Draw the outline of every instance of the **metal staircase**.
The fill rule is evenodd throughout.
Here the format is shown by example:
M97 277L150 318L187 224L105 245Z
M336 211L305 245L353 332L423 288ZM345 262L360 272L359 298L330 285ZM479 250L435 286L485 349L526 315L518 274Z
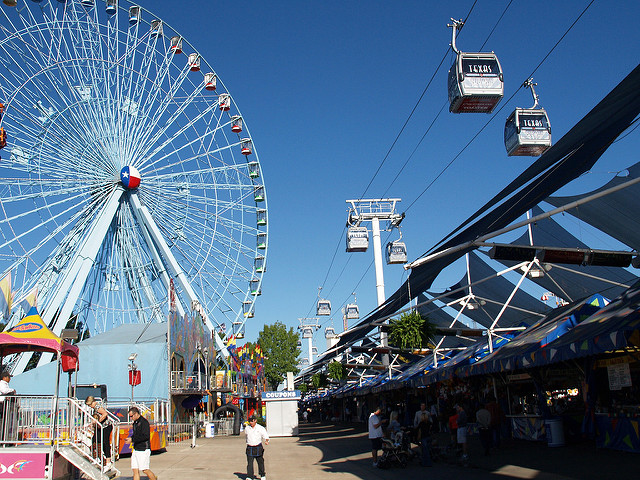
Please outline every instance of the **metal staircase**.
M80 470L86 475L93 480L109 480L120 475L121 472L114 467L104 471L100 467L95 461L95 460L88 457L79 449L74 445L68 445L64 446L58 446L57 451L66 459Z

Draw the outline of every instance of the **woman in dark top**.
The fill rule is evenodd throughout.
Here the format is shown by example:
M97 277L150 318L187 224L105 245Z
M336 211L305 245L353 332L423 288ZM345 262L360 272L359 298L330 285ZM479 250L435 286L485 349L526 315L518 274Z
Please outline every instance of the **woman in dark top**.
M422 415L419 423L417 427L418 432L418 436L420 440L421 448L421 465L424 467L428 467L432 466L432 461L430 455L429 447L431 442L432 423L430 420L429 416L425 411Z
M108 413L105 408L98 404L97 400L92 396L88 396L85 401L86 405L93 409L93 416L100 424L100 428L96 427L96 434L94 438L99 451L101 447L104 462L103 466L110 467L111 465L111 435L113 427L108 418Z

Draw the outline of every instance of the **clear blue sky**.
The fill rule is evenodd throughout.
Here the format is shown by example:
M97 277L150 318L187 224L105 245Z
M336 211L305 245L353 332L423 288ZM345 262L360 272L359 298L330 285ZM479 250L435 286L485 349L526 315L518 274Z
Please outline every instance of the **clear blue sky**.
M447 110L446 75L453 58L450 52L436 73L451 40L450 17L465 18L474 3L470 0L450 2L422 1L292 1L258 2L139 0L142 5L181 33L215 70L233 96L249 128L262 165L267 191L270 223L267 271L253 321L247 327L247 340L254 340L262 326L279 320L296 328L299 318L313 315L319 285L334 307L332 320L323 317L323 327L332 324L340 332L342 325L340 308L355 290L362 314L376 307L372 253L348 254L344 252L345 199L357 198L400 197L407 214L402 226L410 260L419 257L532 162L532 157L507 157L503 141L504 120L516 106L528 107L533 103L529 92L521 89L510 102L506 102L546 56L534 75L540 100L550 117L554 139L559 139L637 65L640 33L635 23L640 16L640 1L595 1L553 52L549 53L588 4L588 0L513 1L491 35L509 0L478 0L456 43L464 51L494 50L502 63L506 92L498 115L430 188L426 189L491 117L483 114L453 115ZM612 173L638 161L640 128L615 144L580 185L566 188L563 193L578 193L608 181ZM408 277L402 266L385 266L386 295L390 295ZM433 290L444 289L464 275L464 266L456 263L436 279ZM572 233L594 248L615 248L604 236L590 237L587 227L579 226ZM366 188L417 103L415 112L366 193ZM321 353L325 345L322 328L315 341ZM434 73L434 80L418 105L418 100ZM444 105L430 132L421 139ZM330 270L329 266L339 243L338 252Z

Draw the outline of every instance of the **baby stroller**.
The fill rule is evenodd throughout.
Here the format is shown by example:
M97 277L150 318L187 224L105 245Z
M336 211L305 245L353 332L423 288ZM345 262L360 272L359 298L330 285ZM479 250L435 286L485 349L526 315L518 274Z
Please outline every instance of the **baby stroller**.
M409 454L408 441L403 431L400 431L392 435L390 439L384 438L382 440L382 448L383 452L378 462L378 468L389 468L395 466L406 467L410 457Z

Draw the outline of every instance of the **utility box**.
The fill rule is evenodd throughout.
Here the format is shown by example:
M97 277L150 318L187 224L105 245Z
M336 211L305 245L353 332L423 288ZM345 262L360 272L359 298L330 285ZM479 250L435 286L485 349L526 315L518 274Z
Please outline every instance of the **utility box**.
M262 401L266 403L266 416L267 430L270 437L294 436L298 436L298 403L301 398L301 393L298 389L291 391L281 391L261 392Z

